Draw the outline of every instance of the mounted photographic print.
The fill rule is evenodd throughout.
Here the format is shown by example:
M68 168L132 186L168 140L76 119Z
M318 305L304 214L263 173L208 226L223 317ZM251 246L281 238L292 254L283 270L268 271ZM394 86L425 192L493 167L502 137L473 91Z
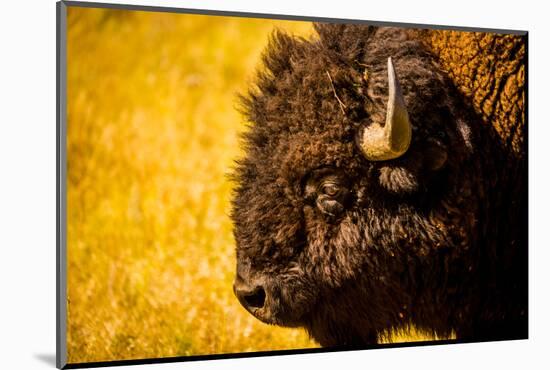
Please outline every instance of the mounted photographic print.
M58 305L57 366L62 368L175 361L519 339L528 338L527 150L526 91L527 32L271 15L72 2L58 2Z

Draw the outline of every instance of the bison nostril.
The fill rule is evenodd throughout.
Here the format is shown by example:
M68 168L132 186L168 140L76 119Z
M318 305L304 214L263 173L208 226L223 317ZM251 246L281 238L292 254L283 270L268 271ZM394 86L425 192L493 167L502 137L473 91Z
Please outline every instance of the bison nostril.
M262 308L265 303L266 295L265 290L260 286L255 287L257 288L251 289L248 287L243 287L242 284L237 284L237 282L234 286L234 290L235 294L243 306L248 309L255 308Z
M251 292L250 292L243 295L243 298L246 303L249 307L256 308L260 308L264 306L265 301L265 297L266 297L264 289L262 287L258 287Z

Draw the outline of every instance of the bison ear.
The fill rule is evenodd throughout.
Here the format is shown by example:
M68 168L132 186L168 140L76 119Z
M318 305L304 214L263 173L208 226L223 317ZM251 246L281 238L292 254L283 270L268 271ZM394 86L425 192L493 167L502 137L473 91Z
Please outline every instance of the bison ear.
M385 165L380 168L379 182L381 186L391 193L396 194L400 194L402 195L415 193L419 190L418 173L415 168L413 169L401 166Z
M428 139L423 145L412 152L405 162L398 164L386 164L379 168L379 182L382 187L388 191L394 194L406 195L415 193L423 187L427 186L431 176L444 167L448 158L447 147L437 140Z

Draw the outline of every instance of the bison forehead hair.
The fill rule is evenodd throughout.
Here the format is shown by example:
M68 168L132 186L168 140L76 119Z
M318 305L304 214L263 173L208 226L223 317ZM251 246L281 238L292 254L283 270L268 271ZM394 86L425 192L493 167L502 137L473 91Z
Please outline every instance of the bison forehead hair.
M277 31L272 36L263 58L264 69L259 72L256 85L242 98L245 115L251 124L243 139L245 154L238 162L234 174L236 184L232 213L237 250L237 271L234 290L244 307L261 321L288 326L303 326L323 345L362 344L375 342L387 332L414 323L420 328L443 336L460 330L461 320L468 321L477 304L472 298L479 295L476 229L479 220L481 188L475 180L483 168L473 159L479 133L461 99L430 53L405 30L357 25L315 24L318 37L302 40ZM388 159L371 158L365 151L365 131L373 127L387 127L391 92L390 69L394 69L397 92L405 106L411 141L402 152Z

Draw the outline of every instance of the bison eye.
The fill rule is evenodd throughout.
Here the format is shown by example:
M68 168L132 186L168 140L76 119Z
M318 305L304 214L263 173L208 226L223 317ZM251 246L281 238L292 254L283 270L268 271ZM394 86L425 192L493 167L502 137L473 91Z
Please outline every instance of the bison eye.
M335 176L328 176L320 181L316 193L316 204L319 210L324 214L331 217L335 217L341 214L345 209L345 204L348 197L348 191L342 179Z
M343 172L328 167L315 170L310 173L305 184L305 197L306 203L317 208L323 214L331 218L336 217L344 212L350 200L349 181L347 177Z
M321 193L333 197L337 195L340 191L340 189L338 185L334 183L323 183L321 189Z

